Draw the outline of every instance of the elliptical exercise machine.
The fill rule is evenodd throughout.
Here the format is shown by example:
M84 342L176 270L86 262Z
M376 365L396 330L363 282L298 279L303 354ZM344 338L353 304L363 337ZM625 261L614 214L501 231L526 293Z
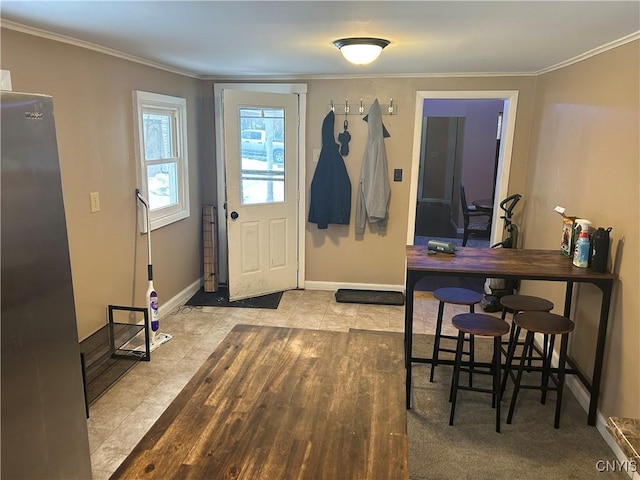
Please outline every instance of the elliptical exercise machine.
M512 221L513 210L522 197L520 194L514 194L507 197L500 202L499 206L505 213L500 218L504 221L503 232L503 239L499 242L491 245L491 248L517 248L519 230L517 225ZM511 280L488 278L485 283L485 293L481 301L481 305L484 311L489 312L495 312L500 310L500 297L513 293L518 287L519 282L516 280Z

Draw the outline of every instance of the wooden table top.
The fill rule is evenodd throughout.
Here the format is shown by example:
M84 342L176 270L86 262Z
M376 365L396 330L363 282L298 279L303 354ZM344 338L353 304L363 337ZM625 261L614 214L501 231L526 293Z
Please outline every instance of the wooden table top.
M112 476L112 479L146 478L169 479L379 479L408 479L407 435L403 367L403 336L361 331L341 332L239 325L234 328Z
M455 254L438 253L429 256L427 246L413 245L406 247L407 265L407 270L438 274L466 276L490 276L502 278L509 278L574 281L604 281L616 279L617 275L610 273L601 273L595 272L589 268L578 268L573 265L571 259L562 255L559 250L543 250L458 247Z

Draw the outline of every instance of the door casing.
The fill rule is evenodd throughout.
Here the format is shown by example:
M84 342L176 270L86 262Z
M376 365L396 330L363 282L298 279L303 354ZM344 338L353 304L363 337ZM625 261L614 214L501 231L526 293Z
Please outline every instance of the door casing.
M422 143L423 107L425 99L502 99L505 103L498 166L494 204L507 196L517 107L518 91L416 91L414 130L414 142L413 146L409 200L407 234L406 245L413 245L415 232L416 211L415 207L418 195L418 184L420 169L420 160ZM500 241L502 236L502 226L498 227L500 212L494 208L492 223L492 228L490 240L491 244Z
M234 83L214 83L214 103L216 146L216 157L217 195L218 204L217 213L219 279L222 283L228 281L228 274L227 257L228 253L226 215L226 198L223 121L221 92L225 89L240 90L258 92L298 94L299 98L298 123L298 219L298 288L304 288L305 276L305 215L306 209L305 180L306 175L305 166L305 154L306 106L307 85L302 83L290 84Z

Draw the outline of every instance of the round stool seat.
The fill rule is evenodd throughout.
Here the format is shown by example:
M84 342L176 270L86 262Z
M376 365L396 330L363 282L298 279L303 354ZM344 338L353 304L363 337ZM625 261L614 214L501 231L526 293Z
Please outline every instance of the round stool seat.
M441 334L445 304L466 305L469 307L469 312L474 313L475 305L482 300L482 295L470 289L454 287L445 287L434 290L433 297L439 301L437 318L430 375L430 382L433 382L435 368L439 363L439 352L455 353L455 350L441 346L441 337L452 341L458 337L448 335ZM473 362L474 341L472 335L468 340L470 345L469 351L464 353L468 355ZM469 385L472 386L472 377L470 373L469 378Z
M496 432L500 433L500 407L502 390L500 381L501 375L500 352L502 335L508 333L510 329L509 325L504 320L490 315L477 313L456 314L452 319L453 326L458 329L458 337L450 395L451 408L449 424L453 425L458 390L469 390L490 393L492 397L492 405L496 411ZM488 366L475 362L473 358L469 359L468 366L462 364L464 337L467 333L472 339L476 336L493 337L493 356L487 372L478 369ZM460 371L470 373L483 373L490 374L493 379L493 384L492 388L465 386L459 384Z
M478 303L482 300L482 295L479 293L469 289L454 287L445 287L434 290L433 293L434 298L442 302L461 305L472 305Z
M505 321L490 315L478 313L467 313L455 315L452 319L452 325L461 331L472 335L494 337L499 337L509 332L510 328Z
M574 328L574 323L569 319L563 316L547 312L523 312L516 315L514 321L516 325L528 331L552 335L570 333Z
M540 297L521 295L507 295L500 298L500 302L502 306L510 309L516 312L523 311L536 311L549 312L554 308L554 304L550 301Z

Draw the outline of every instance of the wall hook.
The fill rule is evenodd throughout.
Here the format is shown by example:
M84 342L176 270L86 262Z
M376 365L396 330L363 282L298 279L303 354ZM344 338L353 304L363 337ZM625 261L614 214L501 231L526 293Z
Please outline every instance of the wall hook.
M393 104L393 100L391 97L389 107L388 106L388 111L390 115L393 115L394 111Z
M364 113L363 99L361 98L360 100L359 113L362 114Z
M332 112L335 112L335 109L333 100L331 100L330 103L331 107L330 107Z
M344 110L345 114L348 114L350 110L348 104L348 99L345 99L345 108Z

